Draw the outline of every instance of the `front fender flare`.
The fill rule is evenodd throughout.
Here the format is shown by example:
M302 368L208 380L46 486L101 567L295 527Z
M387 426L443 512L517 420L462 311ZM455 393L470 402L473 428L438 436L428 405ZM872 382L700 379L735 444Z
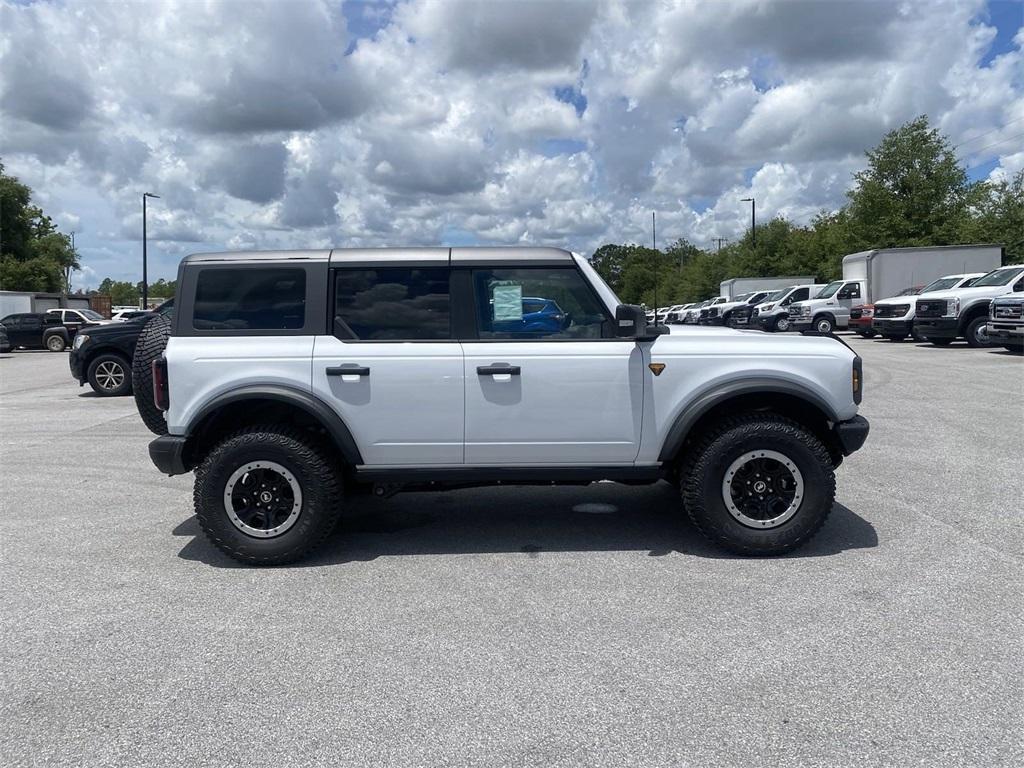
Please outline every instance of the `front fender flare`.
M659 461L663 462L670 461L677 456L691 429L698 420L716 406L730 399L744 395L759 394L782 394L795 397L815 408L830 421L836 422L840 420L835 410L826 399L806 386L782 379L762 377L713 385L696 396L677 416L666 436L659 455Z

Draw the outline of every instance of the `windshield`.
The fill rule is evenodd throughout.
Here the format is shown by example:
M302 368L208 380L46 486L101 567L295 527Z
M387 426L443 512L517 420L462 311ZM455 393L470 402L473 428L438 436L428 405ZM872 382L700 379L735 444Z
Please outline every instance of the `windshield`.
M921 292L922 293L941 290L955 286L961 278L957 277L947 277L938 279L927 285Z
M747 292L749 293L742 294L735 297L732 301L739 302L745 301L755 294L751 292Z
M787 288L773 292L763 299L763 302L776 301L782 298L787 294L790 289Z
M845 282L841 280L829 283L821 292L819 292L815 298L828 298L834 295Z
M1019 268L1005 268L993 271L978 279L972 287L999 286L1008 284L1023 271Z
M78 310L81 315L90 320L104 320L103 316L96 312L92 310L88 309L81 309L83 310Z
M920 287L918 286L907 288L897 294L897 296L902 296L917 295L920 291Z

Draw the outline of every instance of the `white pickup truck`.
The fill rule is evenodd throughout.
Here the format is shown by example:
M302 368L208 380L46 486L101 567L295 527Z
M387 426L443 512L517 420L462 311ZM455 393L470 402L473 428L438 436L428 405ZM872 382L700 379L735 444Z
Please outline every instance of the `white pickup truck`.
M723 548L749 555L779 554L803 544L822 526L834 502L836 465L864 444L869 424L857 413L863 390L862 361L847 345L833 338L772 336L729 329L648 326L642 308L621 303L584 258L554 248L412 248L198 254L185 258L178 271L177 308L163 355L152 361L152 398L167 420L149 449L154 464L167 475L195 471L195 511L210 542L232 557L249 564L279 564L305 556L333 530L342 510L361 493L385 495L405 490L438 490L471 485L671 482L678 487L684 507L700 531Z
M902 295L880 300L874 303L871 324L872 330L891 341L901 341L911 334L916 340L923 340L919 329L915 327L916 303L919 299L927 299L932 292L968 287L986 273L968 273L942 276L923 288L917 293L910 295Z
M1024 263L997 268L973 282L970 286L930 293L917 299L915 324L921 335L934 345L945 346L962 336L972 348L989 346L988 328L990 300L1007 293L1024 291Z

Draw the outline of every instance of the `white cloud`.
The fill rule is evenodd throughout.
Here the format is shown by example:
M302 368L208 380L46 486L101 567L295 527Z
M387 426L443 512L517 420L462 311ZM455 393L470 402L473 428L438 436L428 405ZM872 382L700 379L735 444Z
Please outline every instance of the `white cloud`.
M886 131L919 114L928 114L972 167L999 158L993 179L1024 167L1019 136L1024 127L1024 29L994 57L987 56L996 36L981 0L891 3L741 0L728 3L599 1L515 2L409 0L396 6L363 8L349 18L368 20L368 36L354 41L340 4L323 0L194 3L182 0L114 6L72 2L0 5L0 152L9 172L22 176L64 229L77 229L80 253L97 275L137 280L142 191L161 194L150 206L151 274L171 278L181 254L200 249L433 243L474 237L483 242L557 243L586 253L604 241L649 241L650 210L658 210L662 243L683 235L706 247L713 237L737 237L748 225L748 207L738 198L756 196L759 219L781 214L801 221L842 203L853 171Z

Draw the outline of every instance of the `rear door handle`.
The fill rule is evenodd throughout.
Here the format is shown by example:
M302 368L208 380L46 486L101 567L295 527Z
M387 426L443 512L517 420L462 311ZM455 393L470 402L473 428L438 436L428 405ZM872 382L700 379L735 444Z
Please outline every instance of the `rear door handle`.
M369 376L371 368L352 364L347 364L340 366L326 368L326 374L329 376Z
M521 371L520 367L511 365L507 363L492 363L494 364L483 366L478 366L477 371L478 375L508 375L519 376Z

